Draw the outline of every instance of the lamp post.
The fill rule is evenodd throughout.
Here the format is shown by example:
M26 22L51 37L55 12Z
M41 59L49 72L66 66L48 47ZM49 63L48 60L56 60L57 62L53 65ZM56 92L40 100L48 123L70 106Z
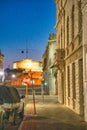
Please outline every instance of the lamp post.
M32 87L32 92L33 98L34 112L34 116L36 114L36 110L35 99L35 94L34 83L33 76L32 78L33 72L32 74L31 70L30 68L29 75L27 73L28 77L24 78L23 82L26 84L26 105L28 102L28 85L31 85Z
M26 86L26 105L28 102L28 86L30 83L30 78L29 77L25 77L23 80L23 81Z
M26 83L26 99L25 104L29 103L28 102L28 85Z
M35 97L35 93L34 84L34 80L32 78L32 74L34 73L31 73L31 79L32 89L33 99L34 111L34 115L36 115L36 108Z

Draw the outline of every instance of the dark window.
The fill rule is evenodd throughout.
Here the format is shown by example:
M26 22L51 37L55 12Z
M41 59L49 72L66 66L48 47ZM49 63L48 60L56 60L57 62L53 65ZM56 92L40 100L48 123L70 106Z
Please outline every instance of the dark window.
M74 4L72 7L72 17L71 15L72 19L72 34L71 32L72 38L72 42L74 39Z
M69 17L67 17L67 46L69 43Z

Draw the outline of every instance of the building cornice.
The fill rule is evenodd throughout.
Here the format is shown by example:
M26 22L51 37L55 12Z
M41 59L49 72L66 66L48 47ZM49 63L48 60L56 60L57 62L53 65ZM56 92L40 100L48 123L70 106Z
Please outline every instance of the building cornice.
M59 0L54 0L55 3L58 3Z
M56 42L56 39L52 39L54 40L48 40L48 42Z

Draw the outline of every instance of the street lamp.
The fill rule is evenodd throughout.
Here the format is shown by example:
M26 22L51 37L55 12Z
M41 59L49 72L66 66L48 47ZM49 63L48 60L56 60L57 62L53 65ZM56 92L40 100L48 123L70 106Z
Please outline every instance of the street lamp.
M3 76L4 74L4 72L2 71L0 71L0 76Z
M12 74L12 78L15 78L17 76L14 74Z

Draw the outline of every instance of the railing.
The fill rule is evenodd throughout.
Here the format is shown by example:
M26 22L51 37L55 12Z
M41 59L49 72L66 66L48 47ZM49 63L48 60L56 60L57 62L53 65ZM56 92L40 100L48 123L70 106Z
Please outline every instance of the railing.
M64 67L64 63L65 51L64 49L57 49L55 55L55 64L54 62L55 66L56 66L60 69L63 69Z

